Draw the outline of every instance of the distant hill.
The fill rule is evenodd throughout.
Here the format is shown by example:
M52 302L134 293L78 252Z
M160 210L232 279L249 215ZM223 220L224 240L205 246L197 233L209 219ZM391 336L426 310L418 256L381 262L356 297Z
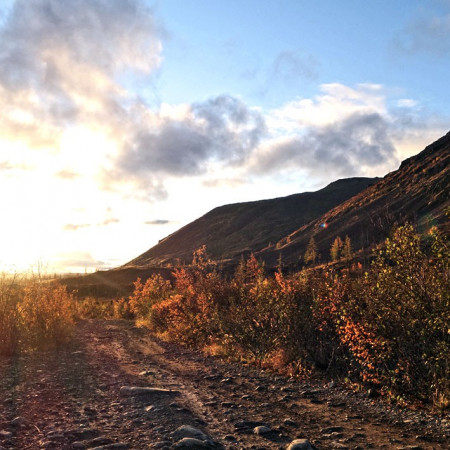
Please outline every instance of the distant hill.
M125 267L138 267L159 266L174 262L191 263L193 251L203 245L207 246L208 255L217 261L236 261L252 252L259 252L265 248L270 248L285 237L318 218L331 209L351 198L375 183L379 179L371 178L351 178L335 181L319 191L296 194L281 198L225 205L214 209L161 241L156 245L124 266Z
M320 217L300 227L272 246L258 253L258 257L263 259L270 265L275 264L281 252L283 262L294 266L299 263L299 258L305 253L309 240L313 236L323 260L328 259L330 246L335 238L349 236L355 250L366 248L372 243L376 243L386 238L394 225L409 222L416 224L421 232L426 232L434 225L438 225L449 233L449 218L445 216L450 207L450 132L415 156L403 161L399 169L390 173L376 183L353 197L334 207Z

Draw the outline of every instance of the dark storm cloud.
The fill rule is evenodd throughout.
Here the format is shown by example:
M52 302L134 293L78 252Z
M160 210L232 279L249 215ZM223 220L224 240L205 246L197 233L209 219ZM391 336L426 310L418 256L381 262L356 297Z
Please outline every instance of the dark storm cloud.
M302 137L295 137L281 143L273 145L270 149L260 156L255 165L254 169L256 173L271 173L286 169L303 169L314 175L318 175L326 173L338 176L350 176L361 175L365 167L374 168L388 164L396 163L395 150L390 137L389 123L377 113L370 114L355 114L338 123L312 129Z
M154 130L143 126L136 128L135 133L118 162L118 167L122 173L128 174L194 175L203 174L209 162L216 161L220 163L237 165L243 162L246 158L258 145L266 132L265 122L261 114L250 109L241 100L228 96L220 96L201 103L194 103L190 109L190 114L181 119L167 118Z

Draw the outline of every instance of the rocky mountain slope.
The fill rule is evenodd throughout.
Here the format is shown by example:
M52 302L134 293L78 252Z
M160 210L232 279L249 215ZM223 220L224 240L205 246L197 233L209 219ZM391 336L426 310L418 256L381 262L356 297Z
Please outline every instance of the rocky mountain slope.
M450 132L416 155L402 162L399 169L388 174L382 179L357 195L330 210L320 217L301 227L273 246L265 249L258 256L270 264L275 264L281 252L284 264L297 265L300 257L304 254L311 237L313 236L323 261L327 260L332 242L338 236L344 238L348 235L351 239L354 250L366 248L385 239L394 225L399 225L408 221L416 225L421 232L426 233L434 224L449 232L450 184Z
M253 251L270 266L275 265L281 256L283 263L295 267L300 265L310 238L314 237L322 261L328 261L330 245L335 238L349 236L354 250L365 249L386 238L394 225L409 221L417 225L421 231L426 232L435 224L448 229L448 219L444 213L450 206L449 194L450 182L450 132L414 156L404 161L399 169L388 174L383 179L355 178L339 180L316 192L297 194L282 198L234 204L218 207L182 228L124 266L125 268L159 266L176 262L187 263L191 261L193 251L203 245L207 246L208 254L217 261L234 263Z
M177 260L188 263L192 260L193 251L206 244L208 253L215 260L237 260L251 252L257 252L276 243L289 234L319 217L327 211L375 183L378 179L368 178L351 178L337 181L318 191L296 194L281 198L225 205L214 209L161 241L155 246L129 263L125 267L157 266L168 263L173 263Z
M221 206L177 231L129 263L124 267L140 267L159 266L178 261L189 263L194 250L203 245L207 246L208 254L215 260L233 263L253 251L270 266L276 265L281 255L283 263L295 267L300 265L310 238L314 237L322 261L328 261L330 245L335 238L349 236L354 250L366 249L386 238L394 225L409 221L417 225L420 231L426 232L435 224L448 230L448 219L444 212L450 208L449 192L450 188L450 132L414 156L404 161L399 169L388 174L383 179L357 178L339 180L316 192L308 192L275 199Z

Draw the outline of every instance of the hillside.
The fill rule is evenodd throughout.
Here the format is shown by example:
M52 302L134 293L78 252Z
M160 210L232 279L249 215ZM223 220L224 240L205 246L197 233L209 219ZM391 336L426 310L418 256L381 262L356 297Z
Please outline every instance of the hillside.
M448 232L449 221L445 214L450 205L450 132L416 155L402 162L399 169L386 175L384 178L352 198L333 208L320 217L301 227L272 246L260 252L258 256L271 265L275 264L281 252L284 263L296 266L299 262L299 258L305 253L310 237L314 238L323 261L328 260L330 245L337 236L344 238L347 234L351 239L354 250L365 248L386 238L394 225L409 221L417 225L420 232L426 232L434 225L439 225Z
M153 247L124 266L129 267L157 266L177 261L191 262L193 251L203 245L207 246L208 255L217 260L238 260L241 255L259 251L274 244L284 237L321 216L327 211L352 197L376 182L378 179L366 178L351 178L335 181L319 191L296 194L280 198L226 205L216 208L172 234Z

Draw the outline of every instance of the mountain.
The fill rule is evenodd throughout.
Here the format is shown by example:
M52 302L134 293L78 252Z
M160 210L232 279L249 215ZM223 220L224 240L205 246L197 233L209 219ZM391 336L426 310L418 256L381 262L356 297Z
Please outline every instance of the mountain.
M450 132L416 155L403 161L399 169L386 175L384 178L353 197L334 207L320 217L300 227L275 244L258 253L258 257L265 260L270 265L274 265L282 254L283 263L293 266L299 265L299 259L305 252L309 241L313 236L323 261L329 257L329 249L335 238L349 236L355 250L366 248L386 238L394 225L409 222L416 224L419 230L425 233L434 225L438 225L447 233L449 232L450 190Z
M216 208L162 240L156 245L124 266L125 267L138 267L159 266L178 261L190 263L193 251L206 244L208 255L218 261L238 261L242 255L247 255L251 252L258 252L265 248L270 248L285 237L318 218L331 209L351 198L375 183L379 179L367 178L351 178L335 181L319 191L296 194L280 198L226 205Z
M217 261L233 263L252 252L265 261L269 267L276 265L280 258L284 264L295 268L300 265L308 243L313 236L322 261L328 261L330 247L335 238L349 236L354 250L365 249L385 239L394 225L408 221L418 225L419 230L425 232L434 225L439 225L449 232L449 221L445 214L450 208L449 194L450 190L450 132L414 156L403 161L399 169L388 174L383 179L355 178L338 180L316 192L309 192L273 199L227 205L216 208L162 240L155 246L125 265L123 268L161 266L178 262L187 263L191 261L193 251L206 244L208 254Z

